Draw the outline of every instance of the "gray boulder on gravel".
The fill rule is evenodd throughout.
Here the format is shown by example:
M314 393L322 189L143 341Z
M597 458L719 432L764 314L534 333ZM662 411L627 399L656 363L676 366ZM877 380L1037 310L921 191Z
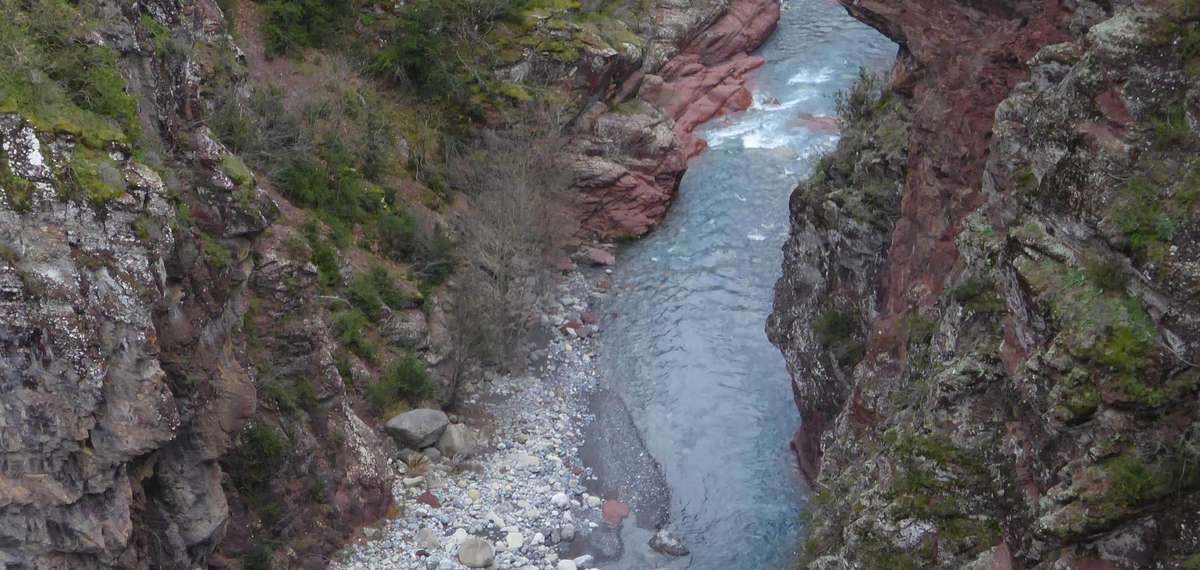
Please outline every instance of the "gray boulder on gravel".
M458 555L459 561L466 566L470 568L484 568L490 566L494 561L494 547L487 541L477 537L470 537L465 539L459 548Z
M438 440L436 445L438 450L447 458L459 458L469 456L477 446L477 439L475 433L469 428L461 424L450 424L445 429Z
M448 418L442 411L431 409L416 409L398 415L388 420L385 426L386 431L395 439L400 446L421 449L434 445L445 430L448 424Z

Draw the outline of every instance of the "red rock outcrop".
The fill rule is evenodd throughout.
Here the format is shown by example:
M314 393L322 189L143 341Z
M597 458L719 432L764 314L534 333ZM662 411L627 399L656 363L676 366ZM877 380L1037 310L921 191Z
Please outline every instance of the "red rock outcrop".
M715 117L748 108L753 100L747 85L752 72L764 63L761 57L750 54L772 34L780 16L779 0L735 0L721 16L685 43L682 49L659 67L647 62L647 68L631 74L616 91L616 111L599 102L585 113L583 122L587 140L579 145L577 167L579 175L576 187L581 190L580 217L586 230L606 238L641 236L661 221L673 199L689 159L706 147L693 133L698 126Z
M888 257L889 263L885 305L889 313L901 313L911 304L927 304L943 290L945 278L953 272L959 258L954 242L963 218L981 205L980 184L987 157L996 107L1029 72L1025 62L1042 47L1066 39L1066 16L1058 1L988 2L981 8L953 1L839 0L853 16L873 26L901 44L900 61L893 70L893 87L912 95L914 111L912 149L906 189Z

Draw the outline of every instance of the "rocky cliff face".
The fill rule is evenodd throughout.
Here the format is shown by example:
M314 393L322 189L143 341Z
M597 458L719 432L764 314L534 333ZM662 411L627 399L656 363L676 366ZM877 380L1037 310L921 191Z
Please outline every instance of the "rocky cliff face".
M898 2L843 1L849 12L901 44L886 94L868 97L848 115L844 141L792 199L793 228L768 332L785 353L805 424L794 443L814 491L805 563L812 568L1176 568L1200 565L1200 543L1195 534L1200 456L1196 363L1195 246L1199 128L1196 10L1194 3Z
M279 494L295 497L285 540L305 535L296 552L330 552L358 525L377 519L390 505L389 448L350 407L332 361L329 332L321 314L281 324L281 312L303 310L314 301L314 268L281 259L279 235L267 232L279 210L237 158L214 139L204 125L216 82L241 80L221 70L238 53L214 2L84 3L77 7L45 1L27 11L4 5L15 24L29 27L28 37L6 38L65 59L55 42L79 42L84 53L111 67L115 101L128 103L135 126L119 125L110 109L85 100L24 99L20 90L24 68L5 76L4 110L0 117L1 250L3 291L0 343L3 475L0 498L0 562L14 568L194 567L204 564L221 540L245 547L252 523L244 517L255 490L230 450L250 448L278 457L282 449L260 445L287 417L269 397L270 363L315 384L301 420L286 430L286 445L303 459L287 464L291 475ZM246 328L268 325L290 359L253 347ZM65 18L66 29L53 29L55 17ZM324 565L300 556L292 563Z
M0 1L0 61L0 369L0 563L15 568L321 567L357 526L379 519L391 505L393 443L385 440L351 385L370 374L339 359L325 279L348 282L370 262L361 255L318 269L306 215L271 191L207 127L219 95L247 91L245 58L229 33L229 20L215 0L127 2ZM768 35L779 12L774 0L654 4L644 27L618 50L585 50L573 65L543 66L532 52L525 63L577 95L577 144L589 229L610 236L642 234L662 216L690 154L699 150L689 131L710 115L749 104L743 81L758 60L744 55ZM430 299L427 313L410 305L389 312L379 328L387 343L420 352L433 365L446 356L439 299Z
M130 122L112 134L103 128L117 114L91 100L54 101L53 87L43 85L35 103L21 97L22 69L6 76L5 112L0 119L4 199L0 206L4 288L1 328L3 493L0 499L0 559L9 567L187 566L200 562L222 534L228 514L217 461L254 409L253 378L236 357L236 338L250 266L250 242L269 225L275 206L251 184L236 184L220 167L229 154L193 118L204 111L197 63L189 58L171 66L157 58L143 17L175 27L180 37L205 47L222 42L220 11L205 1L187 7L151 1L140 10L119 2L80 9L53 2L38 6L47 18L63 18L62 42L84 41L69 34L89 34L83 56L128 77L129 95L142 98L140 117L129 113ZM27 38L34 50L49 49L51 57L64 57L35 25ZM5 4L6 16L26 26L30 13ZM122 91L110 91L103 100L122 103ZM178 212L191 212L187 222L181 222Z

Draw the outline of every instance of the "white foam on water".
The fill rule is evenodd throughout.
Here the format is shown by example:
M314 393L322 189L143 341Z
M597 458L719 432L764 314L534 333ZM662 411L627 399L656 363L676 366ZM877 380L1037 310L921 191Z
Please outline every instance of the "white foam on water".
M811 97L811 95L803 92L801 97L794 98L782 101L774 96L756 93L750 109L756 111L776 111L789 109Z
M755 93L750 109L758 111L781 111L791 109L802 103L812 99L820 94L818 90L810 88L800 88L788 93L793 97L786 100L782 100L770 95Z
M765 241L768 237L756 231L754 231L745 236L749 239L753 241Z
M791 139L787 134L762 130L756 130L756 131L748 133L742 138L743 147L749 149L772 149L783 148L789 146Z
M818 84L828 82L832 77L832 69L826 67L819 70L803 70L789 78L788 85L805 84Z
M735 123L728 126L710 131L702 135L710 147L720 147L725 143L742 137L757 128L757 124L747 121L745 122Z

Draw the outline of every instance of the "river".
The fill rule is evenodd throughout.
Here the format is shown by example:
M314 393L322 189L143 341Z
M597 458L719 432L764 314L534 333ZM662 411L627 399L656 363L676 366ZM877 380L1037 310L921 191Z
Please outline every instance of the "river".
M634 515L622 527L623 554L601 565L614 569L690 568L703 569L772 569L789 567L801 535L800 518L806 496L788 443L800 421L782 358L763 333L782 259L780 248L788 235L788 194L809 172L814 159L834 145L837 135L818 119L834 115L834 93L851 85L860 67L883 71L895 56L895 45L849 16L832 0L794 0L787 2L778 30L760 51L768 63L754 77L755 104L750 110L713 121L699 131L711 148L691 161L677 201L662 226L647 237L624 247L611 279L613 296L603 308L606 323L598 365L605 380L592 405L597 417L586 433L585 459L599 476L593 492L629 503ZM691 551L691 555L671 560L645 547L653 527L667 520Z

